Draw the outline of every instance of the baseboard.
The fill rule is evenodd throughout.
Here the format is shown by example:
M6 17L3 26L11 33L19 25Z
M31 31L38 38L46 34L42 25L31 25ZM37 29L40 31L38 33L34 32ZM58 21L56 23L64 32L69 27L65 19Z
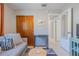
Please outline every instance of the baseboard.
M28 46L28 48L34 48L34 46Z

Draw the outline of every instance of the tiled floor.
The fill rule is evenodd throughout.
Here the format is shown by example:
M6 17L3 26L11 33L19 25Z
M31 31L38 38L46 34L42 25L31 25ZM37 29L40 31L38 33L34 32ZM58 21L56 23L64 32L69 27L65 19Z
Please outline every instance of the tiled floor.
M55 51L58 56L69 56L70 54L61 47L60 46L58 42L57 41L53 41L52 43L52 47L54 51Z

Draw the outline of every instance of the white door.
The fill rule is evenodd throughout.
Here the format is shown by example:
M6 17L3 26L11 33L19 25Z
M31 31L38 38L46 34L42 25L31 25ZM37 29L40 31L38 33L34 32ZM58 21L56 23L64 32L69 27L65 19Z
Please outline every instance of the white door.
M69 52L69 50L70 44L69 46L70 40L69 40L71 37L72 32L71 34L72 31L71 30L72 28L71 23L72 25L71 21L72 23L72 8L70 8L68 9L61 14L61 35L62 39L60 41L61 45L65 50Z
M62 34L62 38L63 37L67 39L69 39L71 36L71 26L72 14L71 16L72 12L72 9L70 9L72 8L68 9L62 13L61 18L61 27L62 31L61 29Z

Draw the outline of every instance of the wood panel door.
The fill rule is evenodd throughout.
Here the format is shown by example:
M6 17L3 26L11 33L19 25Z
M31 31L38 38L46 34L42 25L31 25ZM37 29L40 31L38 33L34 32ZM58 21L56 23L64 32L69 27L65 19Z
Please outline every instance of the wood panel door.
M21 37L25 37L29 39L27 40L28 42L27 41L28 45L29 46L33 46L34 48L34 19L33 21L34 17L32 16L16 16L16 21L17 27L16 25L17 29L17 33L20 33L21 35Z

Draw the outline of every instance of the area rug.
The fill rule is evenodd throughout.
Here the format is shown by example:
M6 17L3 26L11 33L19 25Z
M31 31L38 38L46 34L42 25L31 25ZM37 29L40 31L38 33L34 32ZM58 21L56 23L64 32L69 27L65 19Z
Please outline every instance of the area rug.
M45 48L45 49L47 52L47 56L57 56L57 55L53 49L49 48ZM23 56L28 56L28 54L31 49L28 48L26 51L25 55Z
M44 50L48 51L47 52L47 56L57 56L57 55L53 49L49 48Z

